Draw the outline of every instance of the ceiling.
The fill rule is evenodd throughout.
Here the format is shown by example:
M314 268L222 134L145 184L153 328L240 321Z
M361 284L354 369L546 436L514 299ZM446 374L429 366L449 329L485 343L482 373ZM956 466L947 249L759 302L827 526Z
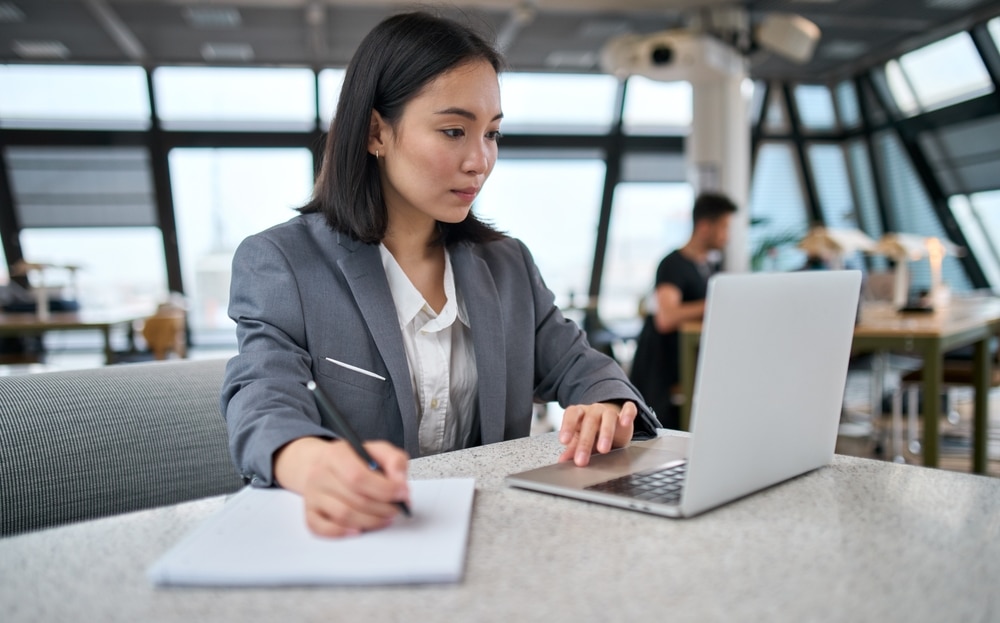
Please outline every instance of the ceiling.
M519 71L598 71L598 52L609 38L626 33L646 34L673 28L722 24L718 16L730 16L734 7L752 27L770 14L790 13L800 14L818 25L823 34L811 61L800 65L762 50L748 50L753 77L828 82L999 14L1000 0L761 0L737 2L730 0L456 0L443 4L445 15L462 15L496 34L512 68ZM0 0L0 62L43 62L172 64L344 66L363 35L387 14L415 6L412 2L373 0Z

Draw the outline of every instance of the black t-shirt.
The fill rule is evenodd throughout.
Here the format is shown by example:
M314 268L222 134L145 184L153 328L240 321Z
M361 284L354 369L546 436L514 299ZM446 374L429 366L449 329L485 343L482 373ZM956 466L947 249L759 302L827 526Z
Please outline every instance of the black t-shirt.
M638 341L630 378L647 402L656 412L663 425L669 428L676 428L678 424L676 410L671 408L671 388L679 382L679 334L675 331L664 334L656 331L652 313L646 317ZM681 301L685 303L705 299L709 277L718 269L714 266L697 264L677 250L666 256L659 265L656 272L656 286L667 284L677 287L681 293Z

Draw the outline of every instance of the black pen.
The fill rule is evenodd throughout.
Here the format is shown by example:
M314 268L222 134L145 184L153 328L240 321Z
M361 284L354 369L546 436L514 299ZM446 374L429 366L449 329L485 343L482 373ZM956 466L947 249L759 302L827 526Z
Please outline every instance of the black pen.
M368 453L363 446L361 440L346 421L340 414L314 381L310 379L306 386L312 392L320 410L322 416L329 428L335 433L348 442L351 447L372 470L384 473L381 467ZM401 501L395 503L406 517L411 517L411 511L405 502Z

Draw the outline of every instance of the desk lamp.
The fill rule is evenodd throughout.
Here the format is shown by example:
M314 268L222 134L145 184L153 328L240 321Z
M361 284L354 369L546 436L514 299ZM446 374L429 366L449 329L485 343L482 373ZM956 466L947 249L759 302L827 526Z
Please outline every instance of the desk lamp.
M913 234L897 233L886 233L878 243L876 251L893 259L896 263L893 304L900 309L906 307L909 299L909 262L928 258L931 275L931 286L928 295L928 308L932 309L936 306L945 306L948 301L948 290L942 280L942 263L945 256L950 254L956 256L961 255L962 249L949 241L936 237L926 237Z
M867 253L875 252L877 242L862 231L857 229L813 227L797 246L809 255L822 258L832 269L843 269L845 258L858 252Z

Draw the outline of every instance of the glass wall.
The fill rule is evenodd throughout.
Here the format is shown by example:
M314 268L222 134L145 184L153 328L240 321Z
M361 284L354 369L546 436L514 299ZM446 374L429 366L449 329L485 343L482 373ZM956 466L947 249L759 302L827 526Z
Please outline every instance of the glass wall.
M919 111L929 111L992 92L994 87L984 63L968 33L962 32L901 56L898 61L890 61L885 68L888 84L894 98L901 111L911 115Z
M0 127L15 128L22 127L80 129L88 128L127 129L148 129L151 111L145 71L142 67L117 66L0 65Z
M167 292L165 261L162 233L155 227L72 227L68 228L26 228L21 231L21 245L25 257L32 262L79 266L76 272L76 291L72 293L85 310L103 310L134 306L148 310L165 299ZM57 270L45 285L49 287L70 286L70 274Z
M791 144L780 142L767 142L760 146L756 159L751 186L750 203L751 226L750 231L751 266L755 270L791 270L800 267L805 261L804 255L795 245L807 233L810 223L807 215L801 177Z
M598 220L607 164L601 158L564 156L560 160L554 153L545 159L512 157L501 149L501 157L474 207L476 213L502 230L523 241L531 252L547 285L556 295L558 305L583 304L589 287L593 263Z
M638 317L639 306L653 291L656 268L664 256L685 244L690 236L692 227L691 212L693 201L693 189L688 183L622 182L615 189L598 313L603 320L611 322L632 320Z
M332 119L344 76L344 69L183 67L0 65L0 127L11 131L0 136L13 201L8 222L20 222L23 256L32 261L79 264L80 301L97 308L166 297L168 282L182 280L190 304L195 339L235 339L226 310L232 252L245 236L292 217L311 190L316 122L325 130ZM987 66L967 32L960 32L834 84L772 84L754 100L763 110L749 197L751 265L758 270L794 270L805 261L795 244L815 219L831 227L860 227L875 239L890 230L945 237L941 218L955 219L990 285L1000 286L1000 209L997 205L1000 109L986 94L994 89ZM631 77L625 85L612 75L508 72L501 77L504 134L498 163L474 210L527 244L561 306L586 306L596 257L604 257L597 310L609 322L633 320L641 299L650 292L658 260L689 237L692 195L679 138L692 127L691 84ZM947 258L944 275L956 291L974 285L959 260ZM596 249L603 198L612 197L606 249ZM985 25L988 41L1000 39L1000 17ZM148 134L155 108L164 131ZM918 266L913 273L917 288L927 279ZM176 225L177 246L162 242ZM954 113L971 111L974 119L956 119ZM909 160L915 148L923 159Z
M292 218L297 213L293 210L308 201L312 186L312 154L305 149L223 149L181 148L170 151L169 160L183 279L190 309L189 318L196 340L209 341L223 337L233 339L233 324L227 315L232 258L237 246L247 236Z
M163 67L153 71L153 83L157 111L164 129L261 130L293 130L305 131L314 128L316 117L316 82L314 73L309 69L279 68Z

